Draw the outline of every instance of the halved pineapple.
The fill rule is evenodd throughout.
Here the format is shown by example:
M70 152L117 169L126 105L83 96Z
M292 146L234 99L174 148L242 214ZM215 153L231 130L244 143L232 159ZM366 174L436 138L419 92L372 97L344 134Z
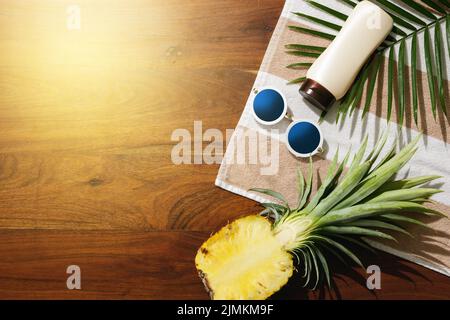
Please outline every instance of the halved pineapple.
M281 243L275 238L272 229L272 225L266 218L259 216L249 216L237 220L224 227L205 242L198 251L195 261L200 275L211 297L218 300L241 299L266 299L285 285L293 273L294 266L291 254L284 250Z
M340 164L336 154L322 183L313 197L309 200L312 189L313 172L311 160L308 178L305 179L299 170L298 183L299 194L297 208L291 208L283 196L276 192L264 189L251 189L279 199L280 203L265 203L262 214L270 217L271 221L263 217L251 216L236 220L223 228L204 243L199 250L196 257L196 265L200 275L212 298L217 299L266 299L285 285L293 273L294 268L293 255L301 266L305 286L315 282L314 289L324 279L330 287L331 279L326 254L344 255L363 266L358 257L345 246L349 244L355 244L367 249L366 237L395 239L384 230L409 234L402 226L397 225L398 221L421 224L418 220L408 216L410 212L419 212L428 215L441 214L422 205L434 194L441 191L436 189L419 187L438 178L434 176L419 177L400 180L394 180L395 175L414 155L420 135L397 153L394 145L382 159L378 159L388 136L387 132L364 160L367 141L367 137L354 157L345 176L340 179L349 158L350 152Z

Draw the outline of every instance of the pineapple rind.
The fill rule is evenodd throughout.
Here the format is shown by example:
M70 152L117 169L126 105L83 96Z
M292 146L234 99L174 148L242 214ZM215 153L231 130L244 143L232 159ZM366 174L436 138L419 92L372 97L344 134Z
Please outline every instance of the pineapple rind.
M260 216L249 216L230 223L207 240L197 252L195 262L200 275L212 298L218 300L236 300L253 299L258 300L267 298L284 286L292 275L294 269L292 255L284 249L282 245L274 236L271 224L267 219Z

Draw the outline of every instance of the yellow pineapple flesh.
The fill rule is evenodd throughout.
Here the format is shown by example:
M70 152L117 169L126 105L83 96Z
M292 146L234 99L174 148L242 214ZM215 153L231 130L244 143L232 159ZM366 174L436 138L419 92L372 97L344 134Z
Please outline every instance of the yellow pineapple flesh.
M272 190L257 188L251 190L277 199L277 203L263 203L264 209L259 216L251 216L239 219L227 225L205 242L196 254L196 266L207 289L213 299L266 299L283 287L293 274L294 264L293 257L302 270L302 276L305 281L303 285L315 289L325 281L329 288L332 282L330 270L326 255L330 253L343 255L363 267L362 261L346 246L351 244L367 248L365 238L396 240L387 230L409 234L402 226L397 225L397 221L423 225L423 223L410 216L411 212L421 213L427 216L448 216L422 205L440 190L422 186L440 177L436 176L410 177L406 179L395 180L396 173L409 161L416 151L420 135L396 153L396 143L380 161L378 158L387 140L388 132L382 136L368 156L364 157L368 140L367 136L351 162L344 177L341 177L350 155L350 151L339 164L337 152L316 194L311 197L313 178L312 158L310 161L309 176L305 179L300 170L298 174L298 185L299 193L297 207L290 207L283 195Z
M269 297L287 283L288 279L292 276L294 268L292 255L284 249L282 243L274 236L271 223L266 218L259 216L249 216L237 220L227 225L207 240L198 251L195 260L198 271L212 299L223 300L240 299L265 299Z

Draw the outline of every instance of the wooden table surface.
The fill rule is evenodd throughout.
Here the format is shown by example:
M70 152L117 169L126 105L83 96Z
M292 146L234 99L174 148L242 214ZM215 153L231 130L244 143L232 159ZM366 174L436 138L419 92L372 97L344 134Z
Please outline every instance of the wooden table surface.
M46 0L5 0L0 3L0 298L5 299L135 299L204 299L208 298L196 274L193 260L197 248L212 232L233 218L258 212L261 208L254 202L214 187L218 165L174 165L171 160L171 133L178 128L185 128L192 132L194 120L203 120L203 128L232 129L237 122L283 5L283 0L182 1L178 0L84 0L68 1ZM365 298L450 298L450 278L385 254L381 254L367 261L382 266L382 289L372 292L365 289L365 271L354 272L336 264L336 290L311 292L302 288L297 278L274 297L283 299L326 298L358 299ZM66 269L70 264L81 267L81 290L68 290ZM67 11L68 4L76 4L81 11L80 30L67 26L68 19L73 17L73 7Z

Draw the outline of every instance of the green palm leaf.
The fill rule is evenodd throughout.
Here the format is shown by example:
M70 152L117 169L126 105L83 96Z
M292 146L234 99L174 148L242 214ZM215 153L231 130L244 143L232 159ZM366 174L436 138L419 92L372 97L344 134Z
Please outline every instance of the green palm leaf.
M351 88L341 103L341 108L338 109L338 114L336 118L336 124L339 120L340 115L343 118L341 119L345 119L347 113L350 107L350 106L355 98L356 93L357 95L357 90L358 86L355 84L360 82L360 77L358 77L355 83Z
M407 34L401 29L396 26L393 26L392 33L395 34L402 36L406 36ZM355 7L356 5L357 4L349 0L338 0L347 4L352 7ZM347 17L346 15L345 17Z
M323 5L315 1L309 0L304 0L312 6L317 8L339 19L345 21L347 20L348 16L340 12L333 9L328 6Z
M306 77L300 77L289 81L287 84L297 84L302 82L306 80Z
M350 112L351 115L355 109L360 103L364 91L364 87L369 75L369 71L372 69L373 61L372 62L364 67L362 71L360 81L358 81L357 85L355 98L351 105Z
M444 68L443 64L444 58L441 48L442 46L441 41L441 32L440 23L435 24L435 57L437 73L438 95L441 109L443 113L447 116L446 106L445 102L444 75Z
M393 96L393 85L394 71L395 59L394 61L395 49L393 45L390 49L389 53L388 68L388 84L387 109L387 121L390 121L391 116L392 112Z
M431 103L432 111L434 117L436 120L436 94L435 90L434 69L432 63L431 42L430 37L429 28L427 27L424 32L424 48L426 64L427 71L427 75L429 87Z
M419 3L413 0L402 0L403 4L404 3L411 8L432 20L436 19L436 16L434 15L430 12L423 6Z
M449 58L450 56L450 15L447 15L446 20L446 32L447 46L449 49Z
M286 53L297 56L306 57L318 58L320 55L320 53L314 52L303 51L297 50L292 50L290 51L286 51Z
M448 7L446 8L450 8L450 2L447 0L437 0L438 2L442 4L442 5Z
M335 36L324 32L322 32L315 30L302 27L294 26L287 27L293 31L297 31L296 32L308 34L323 38L328 40L332 40L336 37Z
M446 11L441 7L435 3L431 0L420 0L430 7L439 12L442 14L446 14Z
M414 34L412 38L411 45L411 79L412 95L413 111L413 115L416 126L418 125L418 100L417 79L417 34Z
M355 7L356 5L356 3L350 0L340 0L340 1L345 3L352 7Z
M294 14L298 16L314 22L318 24L329 28L336 31L340 31L342 27L342 26L326 21L322 19L317 18L309 15L298 12L293 12Z
M405 62L406 57L405 46L406 48L405 39L402 39L400 46L398 57L398 71L399 105L399 113L398 122L402 125L405 113L405 103L406 105L405 97L406 93L405 78L406 60Z
M427 24L426 23L417 17L405 10L391 2L386 0L377 0L379 3L386 7L390 11L394 12L400 15L400 16L420 25L424 26Z
M360 103L367 82L367 91L366 100L363 105L362 115L366 116L373 98L376 79L383 64L376 61L383 55L388 53L387 108L387 121L391 119L393 103L399 104L399 111L398 122L403 123L406 112L410 112L406 97L408 89L408 81L406 81L406 40L411 38L410 56L411 60L411 108L416 125L418 125L418 92L417 61L422 54L425 58L432 115L436 118L437 103L446 115L445 100L446 90L443 45L440 24L445 21L445 39L450 49L450 15L447 11L449 0L436 1L424 0L420 3L415 0L378 0L377 2L390 14L394 21L394 26L392 32L396 37L389 36L383 44L378 48L377 53L364 67L340 104L337 114L336 121L345 119L347 114L351 115L353 111ZM350 12L341 12L333 8L329 3L325 5L322 1L304 0L313 7L322 11L331 18L335 18L346 22ZM318 25L327 27L336 31L340 30L341 26L324 19L303 13L295 13L299 18L308 20ZM334 35L315 30L315 28L290 26L291 30L306 33L329 40L334 40ZM288 48L298 52L292 54L314 58L315 54L308 54L304 55L304 51L322 52L299 46ZM346 3L351 9L358 3L354 0L334 0ZM297 62L287 67L302 69L307 62ZM435 39L434 46L431 41L430 28L435 28ZM394 85L398 85L399 94L394 96ZM424 33L423 42L419 44L419 33ZM394 70L398 69L398 80L394 81ZM294 80L289 83L298 83L304 80L303 77ZM398 57L394 54L399 46Z
M291 50L307 50L312 51L323 52L326 48L324 47L307 45L297 44L288 44L284 46L286 47L284 48Z
M295 63L288 65L287 68L294 69L301 69L308 68L313 64L311 63Z
M391 12L390 14L393 19L394 23L410 30L415 31L418 29L413 25L409 23L402 18Z
M350 0L338 0L345 3L352 7L356 6L356 3Z
M362 115L363 119L369 110L371 103L377 78L378 73L380 66L381 61L381 57L378 53L374 58L374 62L372 66L372 69L369 75L369 83L367 91L365 107L364 108Z

